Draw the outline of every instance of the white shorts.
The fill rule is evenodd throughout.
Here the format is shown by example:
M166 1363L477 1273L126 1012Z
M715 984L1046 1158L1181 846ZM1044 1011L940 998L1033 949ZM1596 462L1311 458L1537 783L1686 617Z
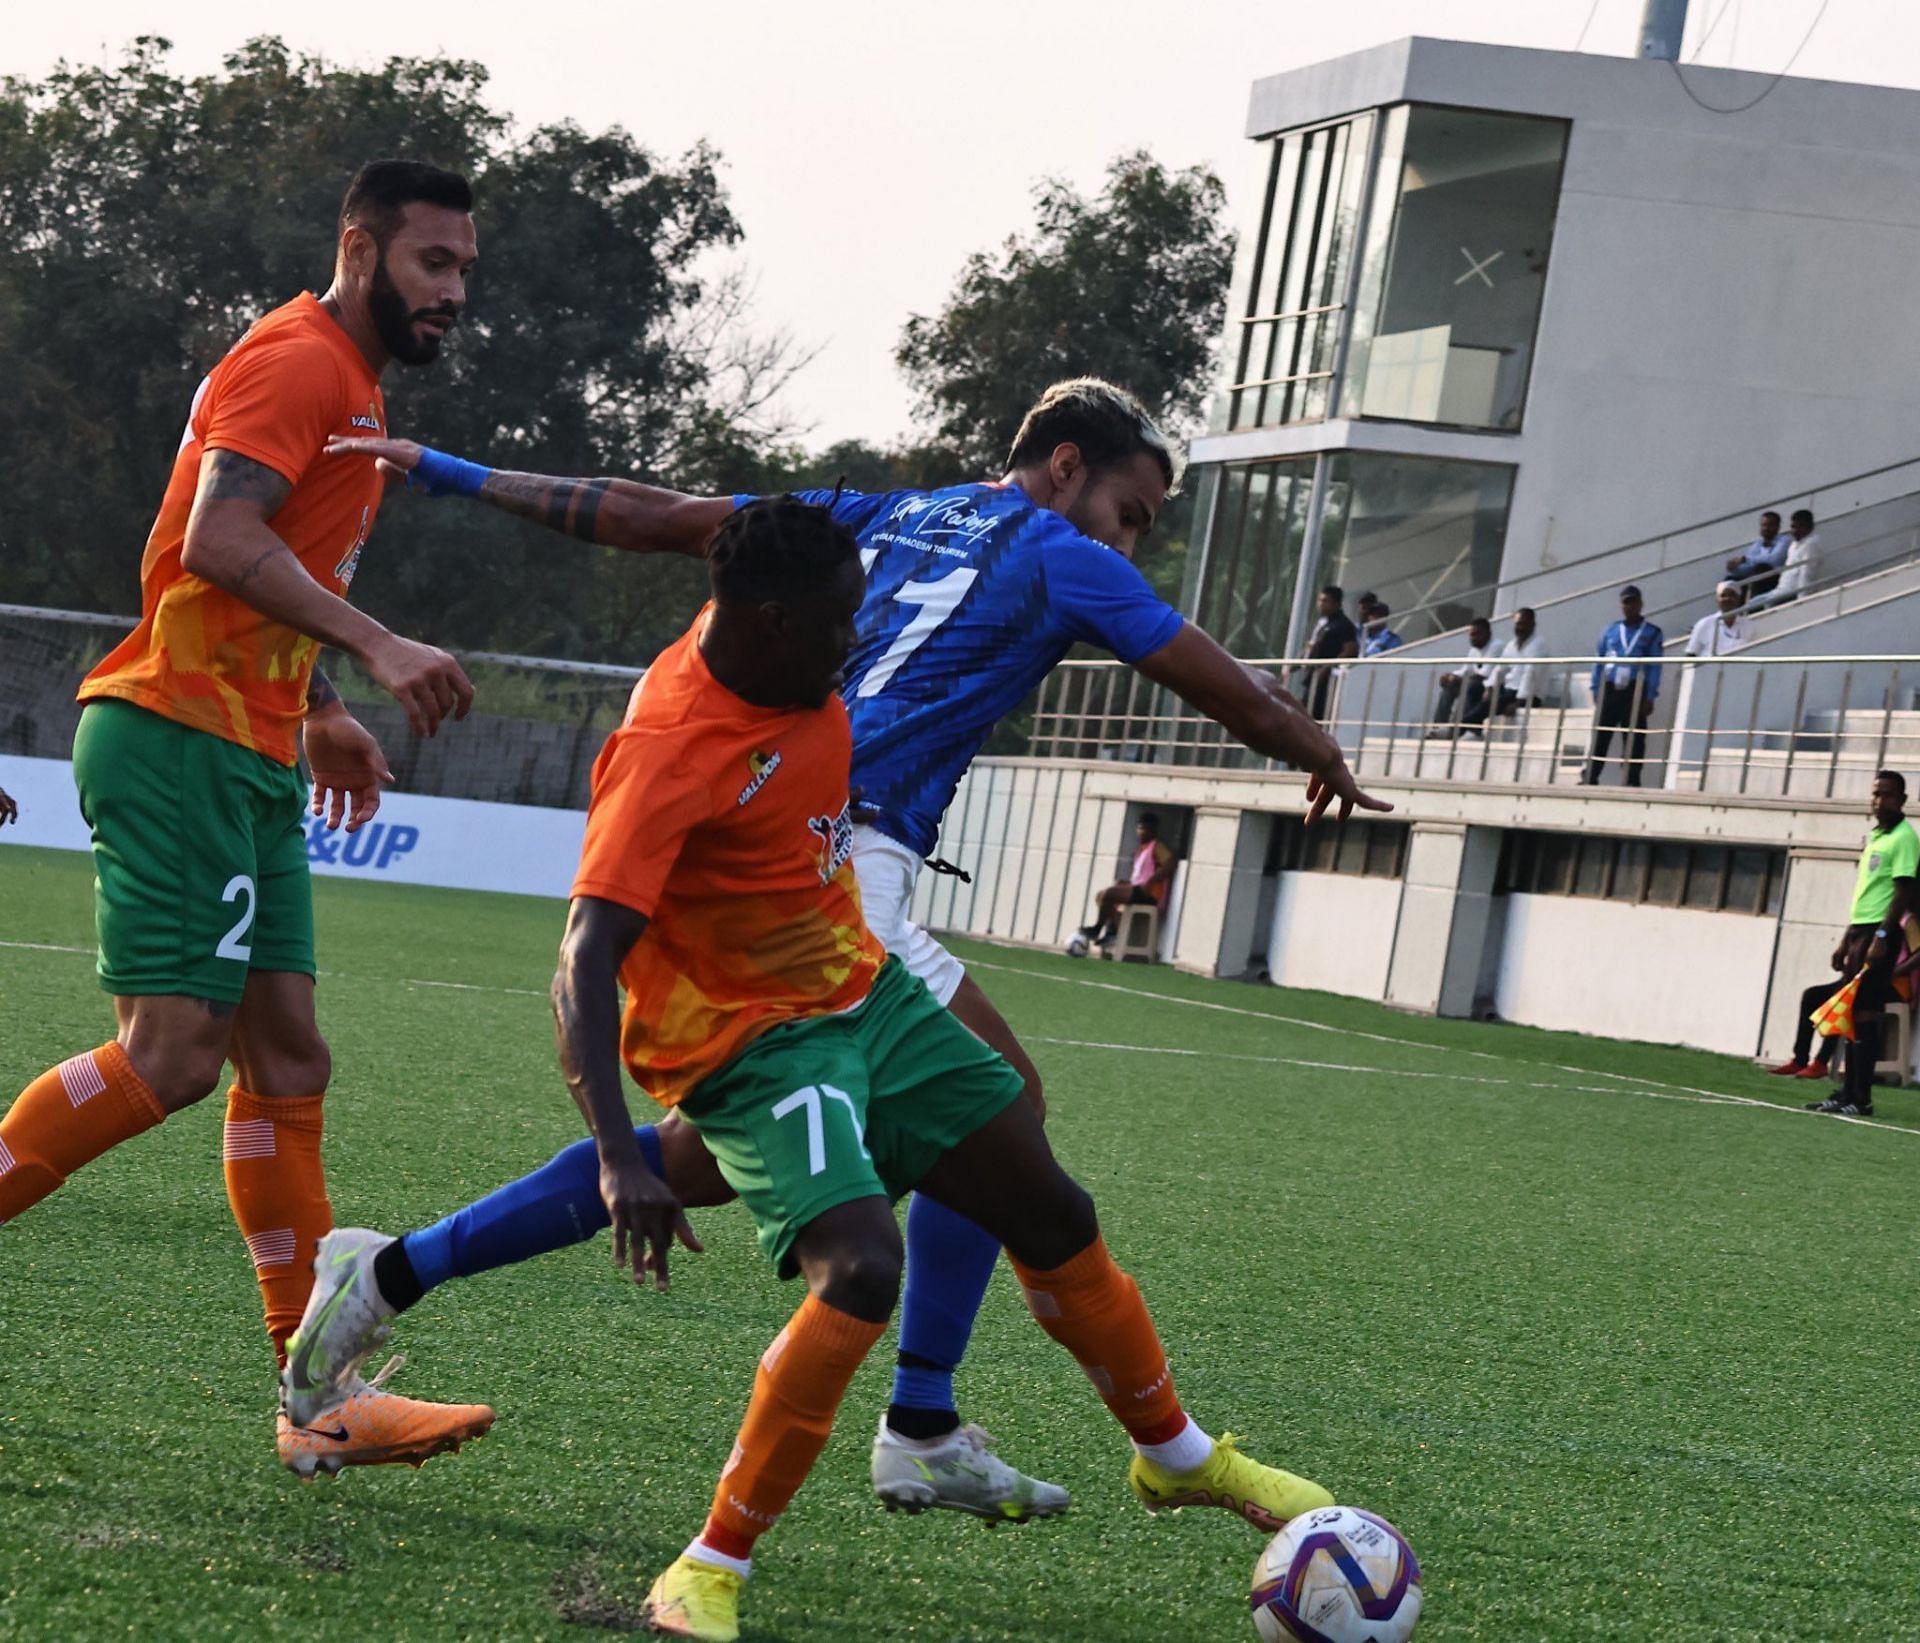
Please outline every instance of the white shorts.
M911 921L909 911L923 862L915 852L871 827L858 824L853 832L852 863L858 881L865 921L890 954L899 958L910 973L922 981L942 1007L949 1004L964 978L964 966L921 926Z

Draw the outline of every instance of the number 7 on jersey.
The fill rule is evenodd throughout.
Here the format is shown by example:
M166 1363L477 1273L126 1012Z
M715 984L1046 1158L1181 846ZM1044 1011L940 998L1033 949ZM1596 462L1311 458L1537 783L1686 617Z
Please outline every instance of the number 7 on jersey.
M863 677L855 693L861 699L879 694L909 656L922 645L953 612L980 573L974 568L961 568L932 581L908 581L892 596L898 602L919 607L911 619ZM878 550L870 548L861 550L862 570L870 572Z

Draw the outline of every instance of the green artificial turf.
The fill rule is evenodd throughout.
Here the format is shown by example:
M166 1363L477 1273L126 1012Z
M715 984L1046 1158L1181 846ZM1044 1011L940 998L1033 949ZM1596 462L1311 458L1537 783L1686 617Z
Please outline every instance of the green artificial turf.
M1780 1086L1725 1057L1409 1016L1357 1002L967 944L961 948L1045 1071L1055 1144L1098 1199L1111 1245L1143 1284L1195 1416L1397 1523L1425 1565L1424 1643L1448 1640L1920 1637L1920 1424L1911 1417L1920 1093L1884 1091L1874 1125L1773 1110ZM633 1624L646 1583L698 1528L762 1349L799 1298L756 1262L748 1219L736 1206L700 1217L709 1253L680 1260L670 1295L636 1292L596 1245L438 1290L400 1324L401 1390L496 1403L496 1432L459 1456L302 1487L273 1461L271 1369L247 1259L223 1199L217 1098L110 1155L0 1234L0 1636L563 1637ZM990 1531L956 1516L887 1517L865 1492L866 1448L886 1390L884 1350L861 1371L822 1465L755 1561L749 1639L1186 1640L1251 1638L1244 1591L1261 1536L1222 1513L1149 1518L1124 1490L1125 1445L1072 1363L1033 1327L1002 1269L962 1377L963 1405L1017 1462L1069 1485L1077 1506L1064 1521ZM326 1152L336 1211L344 1222L407 1229L542 1162L580 1128L555 1070L544 996L561 908L538 900L332 882L318 885L323 1025L335 1052ZM0 862L0 1102L46 1066L105 1038L111 1018L91 964L87 860L8 846Z

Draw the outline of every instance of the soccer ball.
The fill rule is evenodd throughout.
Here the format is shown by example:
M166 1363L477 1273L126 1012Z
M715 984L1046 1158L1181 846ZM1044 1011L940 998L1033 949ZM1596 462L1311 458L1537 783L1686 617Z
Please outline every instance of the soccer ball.
M1255 1566L1251 1602L1256 1629L1265 1643L1403 1643L1414 1631L1422 1606L1419 1566L1409 1544L1386 1520L1356 1508L1335 1506L1298 1515L1270 1542Z
M1075 934L1070 940L1066 948L1067 955L1076 958L1083 958L1087 956L1089 949L1089 943L1087 937L1083 934Z

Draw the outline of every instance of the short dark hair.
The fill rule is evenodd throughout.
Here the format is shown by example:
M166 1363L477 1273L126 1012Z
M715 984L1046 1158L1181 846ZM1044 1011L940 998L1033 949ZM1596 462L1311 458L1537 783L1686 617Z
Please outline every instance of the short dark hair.
M1372 600L1372 607L1376 617L1385 617L1391 614L1390 607L1375 595Z
M1475 616L1470 618L1468 628L1482 627L1491 628L1491 619L1485 616Z
M750 605L768 602L791 603L820 588L845 562L858 560L859 546L852 533L833 516L830 508L802 502L789 493L751 502L730 515L710 545L707 555L712 588L717 600L727 605Z
M1160 818L1156 812L1146 811L1139 816L1137 825L1148 827L1157 835L1160 827Z
M1170 445L1140 401L1127 391L1094 376L1059 381L1047 388L1027 412L1013 440L1008 459L1010 470L1045 461L1060 443L1075 444L1090 472L1107 470L1143 452L1153 457L1170 491L1176 484L1177 471Z
M1797 523L1803 520L1811 525L1816 521L1813 512L1809 509L1800 509L1794 511L1791 516L1790 523Z
M1532 607L1519 607L1515 613L1516 618L1521 615L1535 616L1537 621L1537 615Z
M1781 517L1780 513L1775 510L1763 510L1759 516L1762 521L1769 518L1779 521Z
M1891 783L1904 798L1907 790L1905 778L1901 773L1890 769L1886 769L1875 773L1874 783L1884 782Z
M1319 590L1321 595L1330 597L1337 603L1344 603L1344 589L1337 585L1329 584L1324 586Z
M473 203L471 187L465 177L422 162L383 158L363 164L350 183L341 206L339 224L342 231L351 226L363 227L383 250L398 226L406 204L420 202L471 213Z

